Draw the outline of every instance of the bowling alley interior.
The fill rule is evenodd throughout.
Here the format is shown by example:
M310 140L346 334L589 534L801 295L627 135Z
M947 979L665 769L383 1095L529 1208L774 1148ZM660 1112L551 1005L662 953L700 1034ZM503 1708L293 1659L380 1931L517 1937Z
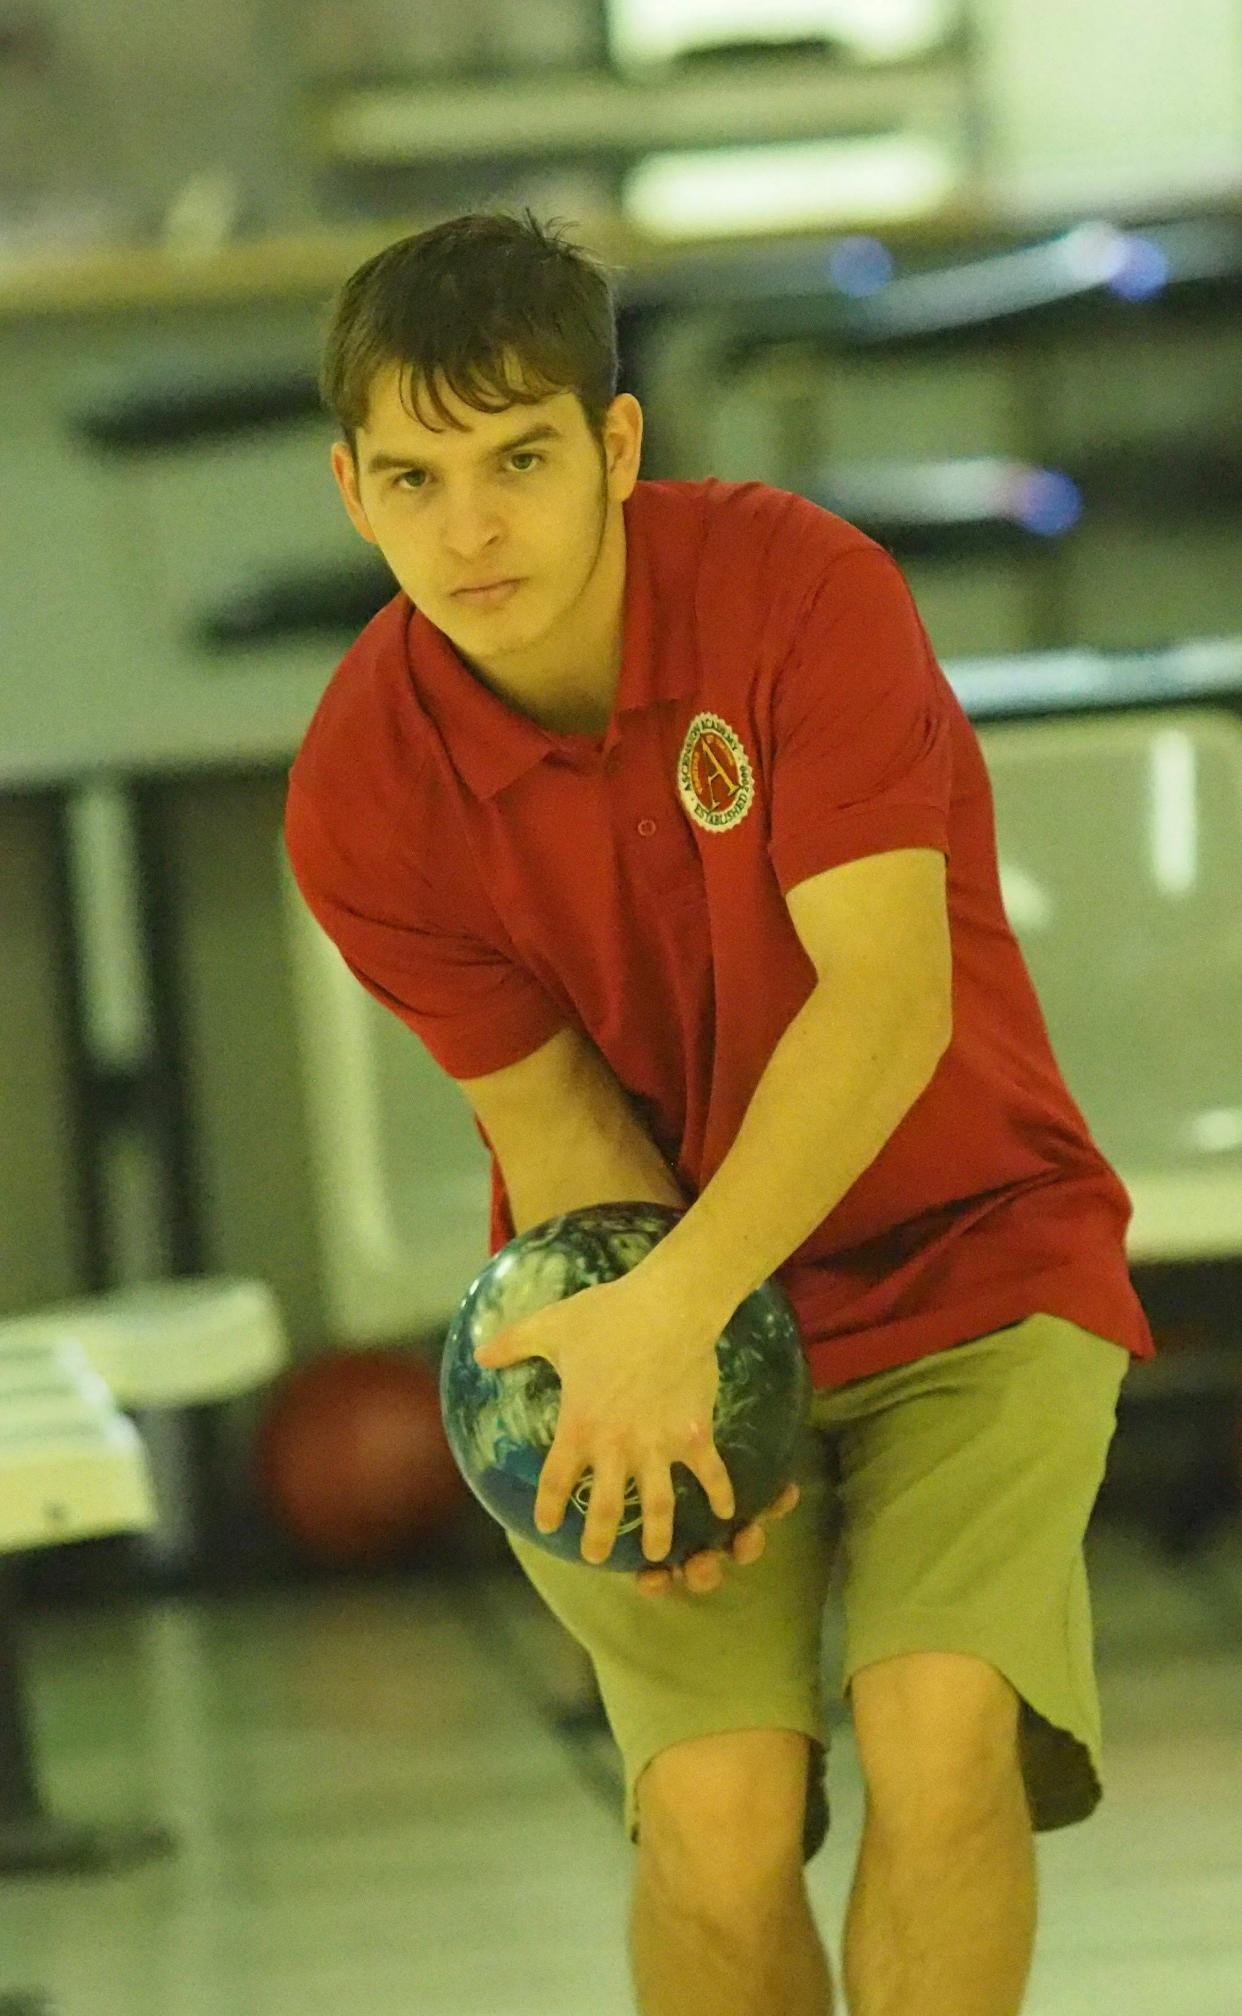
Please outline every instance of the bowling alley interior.
M1082 1541L1102 1728L1102 1798L1087 1818L1034 1836L1039 1908L1024 2016L1236 2016L1242 1995L1242 525L1242 23L1220 0L1149 10L1105 0L398 0L17 1L0 7L0 467L4 468L0 759L0 2016L667 2016L667 2001L640 2000L626 1941L636 1850L624 1823L625 1770L590 1656L525 1575L450 1407L446 1360L502 1247L492 1149L469 1101L410 1025L360 979L302 895L284 837L290 769L337 668L402 589L342 508L319 372L329 308L348 278L392 243L473 211L552 219L604 266L615 297L620 384L643 409L642 483L772 485L856 528L893 558L988 769L1000 897L1071 1100L1130 1200L1123 1259L1155 1347L1126 1368L1105 1469ZM847 2003L841 1957L868 1792L844 1671L841 1553L821 1625L830 1826L804 1880L843 2016L917 2016L866 1994ZM517 602L470 612L471 636L498 635ZM671 773L663 802L703 846Z

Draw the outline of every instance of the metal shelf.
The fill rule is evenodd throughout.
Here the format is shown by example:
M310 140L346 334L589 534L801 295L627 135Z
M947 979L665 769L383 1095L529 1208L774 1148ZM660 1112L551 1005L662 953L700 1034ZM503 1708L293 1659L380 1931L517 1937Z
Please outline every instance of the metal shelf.
M956 45L913 61L846 67L830 58L792 57L781 61L736 59L717 70L658 72L646 79L587 72L492 82L319 88L311 120L323 156L340 164L375 167L491 156L642 153L657 149L821 139L909 126L958 127L970 116L972 83L967 55Z

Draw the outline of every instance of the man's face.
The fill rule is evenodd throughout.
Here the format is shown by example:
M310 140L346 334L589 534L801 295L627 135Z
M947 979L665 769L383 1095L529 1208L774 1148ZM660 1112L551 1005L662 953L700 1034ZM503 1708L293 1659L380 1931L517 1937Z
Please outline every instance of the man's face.
M362 536L379 548L404 592L465 656L490 665L544 644L573 613L596 568L611 508L630 496L637 478L642 426L638 401L621 394L608 411L604 458L572 391L487 414L465 405L444 385L443 402L463 431L442 424L427 398L410 400L420 418L401 403L401 371L394 365L376 378L365 428L359 429L357 473L345 444L335 444L331 463L351 519ZM499 581L517 582L494 596L472 596L460 591Z

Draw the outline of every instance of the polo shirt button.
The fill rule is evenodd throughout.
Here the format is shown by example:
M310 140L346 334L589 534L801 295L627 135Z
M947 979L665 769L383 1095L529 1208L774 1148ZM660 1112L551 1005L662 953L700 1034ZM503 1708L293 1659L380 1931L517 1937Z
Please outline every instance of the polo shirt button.
M637 831L644 837L649 837L655 833L657 829L656 822L649 818L644 818L638 824Z

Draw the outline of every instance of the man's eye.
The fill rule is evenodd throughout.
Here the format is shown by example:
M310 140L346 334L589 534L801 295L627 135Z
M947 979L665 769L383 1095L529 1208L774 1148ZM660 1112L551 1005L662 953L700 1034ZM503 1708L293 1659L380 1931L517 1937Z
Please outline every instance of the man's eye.
M520 461L541 463L546 459L535 451L520 451L513 452L509 458L510 462ZM408 470L396 478L397 488L407 484L411 478L424 476L427 472L420 470ZM420 488L424 486L420 483L415 487ZM524 470L516 473L526 473Z

